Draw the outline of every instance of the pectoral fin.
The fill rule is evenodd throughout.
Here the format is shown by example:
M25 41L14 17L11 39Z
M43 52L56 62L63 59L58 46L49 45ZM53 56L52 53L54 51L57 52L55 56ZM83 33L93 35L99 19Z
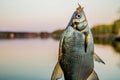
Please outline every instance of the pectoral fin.
M90 76L89 76L87 80L99 80L99 79L95 71L93 71Z
M85 52L87 52L88 42L88 33L86 32L84 32L85 37L84 46Z
M58 61L55 67L52 75L51 80L56 80L61 78L63 74L62 70L59 63Z
M95 61L101 62L101 63L105 64L105 62L95 53L94 52L94 57Z

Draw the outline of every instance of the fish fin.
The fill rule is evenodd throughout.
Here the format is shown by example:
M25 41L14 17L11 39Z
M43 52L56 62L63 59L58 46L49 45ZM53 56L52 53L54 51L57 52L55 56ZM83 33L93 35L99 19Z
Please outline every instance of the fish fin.
M101 62L101 63L105 64L105 62L95 53L94 52L94 57L95 61Z
M86 32L84 32L85 38L84 46L85 52L87 52L88 42L88 33Z
M58 61L55 67L52 75L51 80L56 80L62 78L63 72L59 63Z
M89 76L87 80L99 80L97 73L94 71L93 71L90 76Z

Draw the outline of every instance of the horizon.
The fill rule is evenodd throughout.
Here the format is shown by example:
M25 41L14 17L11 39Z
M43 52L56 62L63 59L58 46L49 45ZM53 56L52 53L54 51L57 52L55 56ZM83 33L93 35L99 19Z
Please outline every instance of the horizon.
M50 0L52 1L46 0L42 1L38 0L19 0L21 1L15 0L1 0L0 3L0 31L33 31L31 32L40 31L53 31L57 29L64 29L67 25L73 13L76 9L78 7L78 3L80 3L83 8L84 6L84 10L88 21L89 26L92 27L96 25L103 24L110 24L114 22L115 20L119 19L119 15L117 12L120 7L119 2L120 4L120 0L104 0L106 1L100 0L102 1L96 0L89 1L85 0L71 0L73 1L65 0Z

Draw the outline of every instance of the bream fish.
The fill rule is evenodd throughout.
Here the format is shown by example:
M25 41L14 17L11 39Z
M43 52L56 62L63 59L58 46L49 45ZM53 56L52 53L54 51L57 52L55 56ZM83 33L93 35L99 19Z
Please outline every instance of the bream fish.
M64 79L67 80L99 80L99 79L95 71L94 70L94 58L97 61L102 63L105 64L103 60L98 56L94 52L94 44L92 34L88 25L88 23L84 12L82 7L79 4L79 6L73 14L71 19L68 25L64 31L61 38L59 46L59 56L58 61L56 65L52 75L51 80L57 80L63 76L61 75L64 75Z

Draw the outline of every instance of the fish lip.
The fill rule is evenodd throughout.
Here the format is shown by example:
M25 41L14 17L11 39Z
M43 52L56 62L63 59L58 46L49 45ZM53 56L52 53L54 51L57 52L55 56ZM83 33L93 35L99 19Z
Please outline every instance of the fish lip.
M73 19L73 22L71 23L80 23L78 24L82 23L86 23L84 22L88 23L87 22L86 19L81 21L77 19Z

